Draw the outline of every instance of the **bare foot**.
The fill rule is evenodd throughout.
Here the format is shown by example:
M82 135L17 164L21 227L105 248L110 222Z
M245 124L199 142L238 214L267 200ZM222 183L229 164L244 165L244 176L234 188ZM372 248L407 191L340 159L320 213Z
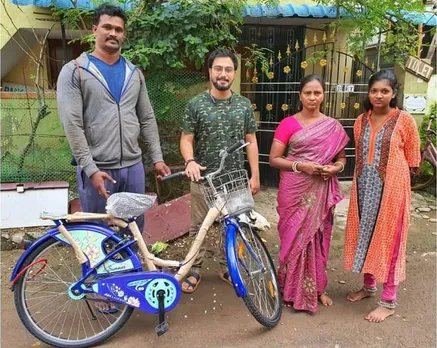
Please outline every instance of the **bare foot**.
M364 318L370 322L379 323L383 321L388 317L394 314L395 312L394 310L379 306L375 309L366 315Z
M362 300L362 299L375 296L375 293L373 292L366 291L365 289L361 289L358 291L349 293L347 296L347 299L352 302L354 302Z
M333 305L333 301L330 297L325 294L321 294L323 295L320 295L318 299L319 299L319 300L323 306L331 306Z
M284 301L283 302L283 306L287 308L291 308L293 304L292 302Z

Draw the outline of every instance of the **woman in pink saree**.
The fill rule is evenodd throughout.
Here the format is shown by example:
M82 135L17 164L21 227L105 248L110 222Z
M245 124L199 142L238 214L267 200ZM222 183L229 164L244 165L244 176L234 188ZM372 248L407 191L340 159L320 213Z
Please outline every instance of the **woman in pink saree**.
M300 85L300 98L303 110L282 120L276 131L270 154L270 166L280 169L280 184L277 197L279 218L278 229L281 243L280 248L278 277L284 305L299 310L313 312L317 311L319 301L326 306L332 305L332 301L325 293L327 282L326 268L329 252L333 220L333 212L335 205L343 199L336 174L344 170L346 162L345 147L349 139L341 124L320 112L320 106L324 97L324 82L319 75L310 75L303 78Z

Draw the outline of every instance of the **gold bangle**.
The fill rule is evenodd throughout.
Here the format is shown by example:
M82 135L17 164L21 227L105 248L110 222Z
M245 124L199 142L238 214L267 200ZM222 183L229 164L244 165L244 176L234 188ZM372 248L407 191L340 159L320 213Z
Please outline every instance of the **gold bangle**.
M334 167L336 164L340 164L342 168L341 169L339 172L340 173L344 171L345 167L345 166L342 162L338 161L334 163Z

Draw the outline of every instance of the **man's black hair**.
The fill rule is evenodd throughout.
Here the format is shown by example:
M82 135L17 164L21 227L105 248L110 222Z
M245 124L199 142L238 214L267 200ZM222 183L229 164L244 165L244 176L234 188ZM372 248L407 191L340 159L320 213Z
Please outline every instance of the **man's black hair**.
M116 6L106 3L104 3L96 8L94 12L93 24L98 25L100 21L100 17L104 15L107 15L111 17L119 17L124 20L123 21L125 25L127 21L127 17L125 13L120 7Z

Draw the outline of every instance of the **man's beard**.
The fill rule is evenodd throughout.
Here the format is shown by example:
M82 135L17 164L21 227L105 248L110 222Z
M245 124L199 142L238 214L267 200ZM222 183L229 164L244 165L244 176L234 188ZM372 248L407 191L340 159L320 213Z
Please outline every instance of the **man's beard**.
M230 89L232 84L232 82L225 81L228 82L228 85L221 85L217 82L222 81L224 80L217 80L212 82L215 88L220 91L226 91Z

